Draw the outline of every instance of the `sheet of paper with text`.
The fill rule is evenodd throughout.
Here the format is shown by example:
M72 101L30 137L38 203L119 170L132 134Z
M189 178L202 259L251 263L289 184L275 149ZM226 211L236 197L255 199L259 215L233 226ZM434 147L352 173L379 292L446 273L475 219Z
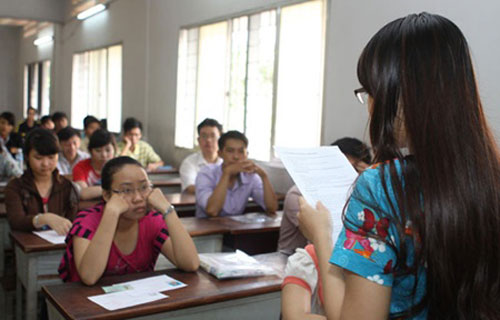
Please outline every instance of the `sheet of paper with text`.
M304 198L311 206L316 207L317 201L321 201L330 212L332 224L332 239L334 244L343 226L342 221L342 212L358 174L345 156L337 146L323 146L325 147L307 148L288 148L276 147L275 149L288 172L301 192Z

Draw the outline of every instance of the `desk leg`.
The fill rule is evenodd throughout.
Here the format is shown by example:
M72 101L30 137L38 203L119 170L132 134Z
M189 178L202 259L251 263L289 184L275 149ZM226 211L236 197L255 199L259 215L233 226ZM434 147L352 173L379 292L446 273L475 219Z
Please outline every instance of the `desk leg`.
M37 305L38 300L37 287L37 259L28 259L28 279L26 291L26 319L37 319L37 312L38 314Z
M19 276L17 276L16 285L16 319L22 319L22 305L23 301L22 300L23 297L22 292L23 288L20 278L19 280Z

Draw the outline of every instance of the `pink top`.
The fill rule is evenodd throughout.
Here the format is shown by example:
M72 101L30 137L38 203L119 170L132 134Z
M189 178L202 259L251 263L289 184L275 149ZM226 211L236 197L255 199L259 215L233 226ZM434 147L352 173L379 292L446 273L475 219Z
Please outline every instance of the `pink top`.
M168 233L166 225L160 212L150 211L144 217L139 220L139 231L137 243L134 251L128 255L123 255L113 241L109 254L108 263L104 272L103 276L124 274L138 272L153 271L157 258L163 244L168 237ZM100 203L95 206L79 212L65 241L67 245L58 270L61 278L66 282L81 281L76 268L73 255L73 235L90 240L92 239L102 218L104 203Z
M88 186L93 186L101 184L101 176L93 168L91 164L91 160L92 159L88 158L77 163L73 169L72 173L73 181L82 181L86 182Z

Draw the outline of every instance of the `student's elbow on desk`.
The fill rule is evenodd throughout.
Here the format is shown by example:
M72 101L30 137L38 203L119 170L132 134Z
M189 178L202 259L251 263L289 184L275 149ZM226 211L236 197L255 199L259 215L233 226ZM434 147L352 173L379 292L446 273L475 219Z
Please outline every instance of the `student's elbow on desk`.
M197 254L195 259L191 259L188 261L187 261L179 268L183 270L183 271L190 272L194 272L198 270L200 264L198 255Z
M218 216L220 210L216 210L215 208L210 208L212 207L207 206L205 210L206 214L211 217L215 217Z

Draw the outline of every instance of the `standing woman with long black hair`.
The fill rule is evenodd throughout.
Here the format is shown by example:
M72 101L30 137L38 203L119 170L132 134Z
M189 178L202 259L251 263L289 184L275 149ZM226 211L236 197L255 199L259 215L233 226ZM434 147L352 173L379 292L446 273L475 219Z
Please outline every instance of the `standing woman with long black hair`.
M369 132L377 164L366 170L357 181L344 213L344 228L333 249L329 231L323 226L328 224L329 213L320 203L315 210L302 200L299 218L302 229L314 244L318 255L327 319L385 319L389 318L438 319L500 319L500 169L498 148L487 125L480 100L467 42L458 27L452 21L437 15L422 13L407 16L387 24L368 42L358 62L358 78L363 87L355 93L365 92L370 115ZM405 156L399 151L405 146L410 154Z

